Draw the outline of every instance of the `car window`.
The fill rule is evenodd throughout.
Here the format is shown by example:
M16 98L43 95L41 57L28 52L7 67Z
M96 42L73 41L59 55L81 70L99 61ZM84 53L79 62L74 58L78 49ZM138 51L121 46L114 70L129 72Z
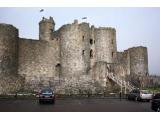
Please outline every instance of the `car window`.
M134 90L132 91L131 92L131 93L135 93L135 90Z
M133 90L129 93L139 93L139 90Z
M134 90L133 90L129 93L134 93L136 91Z
M138 90L134 90L134 93L140 93L140 91Z
M42 93L52 93L52 90L50 89L45 89L40 92Z
M141 90L141 93L144 94L148 94L151 93L147 90Z
M160 94L156 94L154 97L154 99L160 99Z

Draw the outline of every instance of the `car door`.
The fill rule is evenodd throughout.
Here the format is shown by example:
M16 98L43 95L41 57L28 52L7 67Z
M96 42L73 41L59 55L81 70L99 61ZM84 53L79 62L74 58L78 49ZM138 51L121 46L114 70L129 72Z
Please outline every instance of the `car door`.
M132 95L133 97L133 99L139 98L140 94L140 91L138 90L134 90Z
M130 92L130 98L133 99L134 99L135 94L135 90L134 90Z

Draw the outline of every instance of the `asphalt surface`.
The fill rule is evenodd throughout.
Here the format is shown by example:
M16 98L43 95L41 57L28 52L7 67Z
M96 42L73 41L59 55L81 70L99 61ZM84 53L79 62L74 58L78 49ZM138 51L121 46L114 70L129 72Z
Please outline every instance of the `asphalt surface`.
M24 100L20 99L0 99L0 112L152 112L150 102L141 102L129 101L124 99L120 100L121 99L102 98L85 98L81 99L71 98L66 98L62 99L57 99L54 104L45 103L40 105L37 99L29 99Z

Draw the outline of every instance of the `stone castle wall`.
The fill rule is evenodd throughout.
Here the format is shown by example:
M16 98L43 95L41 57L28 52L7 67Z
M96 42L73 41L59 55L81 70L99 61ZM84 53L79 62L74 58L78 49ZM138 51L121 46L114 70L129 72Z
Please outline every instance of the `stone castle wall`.
M19 67L18 71L19 75L24 76L26 80L25 82L27 83L31 83L35 84L36 83L38 84L46 80L46 81L55 80L59 79L59 57L59 41L54 40L52 41L47 42L47 41L32 40L24 39L20 39L19 42Z
M95 56L96 61L95 59L96 62L101 61L103 61L109 63L113 63L114 61L114 56L117 51L116 40L115 33L115 29L111 28L101 28L103 27L95 29L95 52L96 58Z
M114 69L116 75L121 79L127 80L131 82L134 85L138 87L141 87L142 80L144 84L144 79L140 79L140 78L149 78L148 65L148 60L147 49L146 47L138 46L139 47L128 48L130 49L123 51L125 52L117 52L117 64L115 64ZM146 83L147 83L147 79L146 79ZM144 86L143 84L142 86Z
M109 90L118 89L115 83L107 78L109 72L113 72L115 76L120 79L127 80L132 78L127 76L139 76L142 78L143 76L148 77L148 62L147 47L137 47L131 48L122 52L117 52L116 34L116 30L114 28L106 27L102 27L96 28L93 26L90 27L89 23L79 23L76 19L73 24L68 24L64 25L59 29L55 32L55 23L52 17L48 19L44 18L40 21L39 26L39 40L27 39L18 37L18 30L13 26L4 24L0 24L0 74L1 78L0 85L0 92L5 90L3 86L9 83L11 83L7 85L15 86L13 91L14 91L23 87L27 89L37 90L45 86L50 86L55 89L59 93L70 94L87 93L87 90L95 94L104 90ZM8 74L11 77L3 77ZM17 86L12 84L17 82ZM141 79L143 83L144 80Z
M77 75L81 75L85 73L89 67L89 30L89 25L87 24L80 24L73 23L75 24L70 24L62 26L59 31L60 35L60 39L61 61L61 73L62 77L73 76Z
M49 41L52 40L52 32L53 32L55 28L55 24L53 18L51 17L48 19L47 19L43 17L43 18L39 23L39 40Z
M148 55L147 48L145 47L139 46L141 47L134 47L129 49L130 59L130 69L131 75L137 75L144 76L148 75Z
M127 78L125 77L130 75L130 56L128 51L127 50L123 52L117 52L117 60L115 65L114 66L114 72L116 75L117 76L121 79L125 79Z
M7 24L0 24L0 94L5 94L9 93L16 92L21 89L23 81L23 78L19 77L17 73L18 69L18 38L18 29L11 25Z
M13 75L17 74L17 70L18 66L17 67L18 57L18 29L11 25L5 24L0 24L0 76L4 76Z

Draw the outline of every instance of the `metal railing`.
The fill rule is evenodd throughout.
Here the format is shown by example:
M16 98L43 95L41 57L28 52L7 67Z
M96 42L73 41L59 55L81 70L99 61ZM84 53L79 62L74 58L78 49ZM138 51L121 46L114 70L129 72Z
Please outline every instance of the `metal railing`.
M132 85L128 80L128 82L124 80L116 78L113 73L109 73L108 75L109 79L113 80L114 82L118 84L121 88L121 92L123 92L123 88L124 88L124 92L126 95L127 91L126 93L127 89L130 91L136 88L136 87Z

